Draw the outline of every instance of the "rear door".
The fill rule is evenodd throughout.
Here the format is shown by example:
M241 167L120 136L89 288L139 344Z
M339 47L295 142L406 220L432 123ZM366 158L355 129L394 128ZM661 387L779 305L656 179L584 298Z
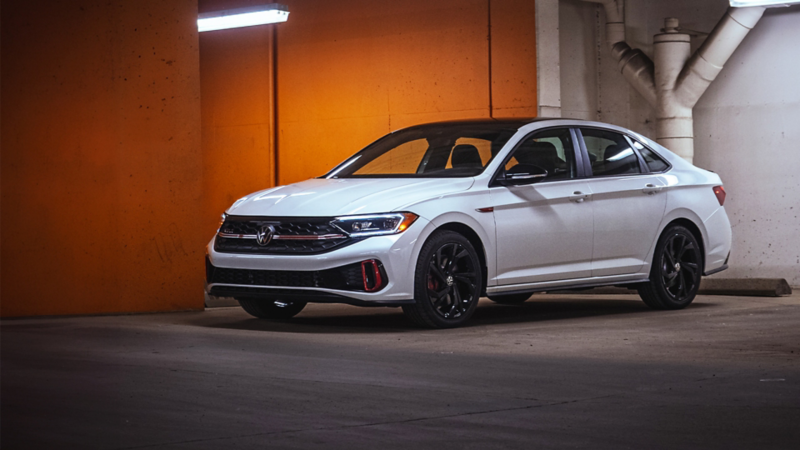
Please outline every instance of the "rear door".
M641 270L658 231L666 206L665 180L662 175L650 172L644 161L633 147L632 141L622 134L612 130L580 127L583 147L592 176L587 181L591 192L594 223L593 255L591 264L593 277L636 273Z

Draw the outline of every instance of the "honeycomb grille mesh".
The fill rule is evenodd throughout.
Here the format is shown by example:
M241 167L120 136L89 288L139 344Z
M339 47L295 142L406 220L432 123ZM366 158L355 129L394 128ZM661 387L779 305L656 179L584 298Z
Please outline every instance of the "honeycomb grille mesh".
M338 234L343 233L338 229L329 223L334 219L311 219L292 221L268 220L240 220L228 218L220 229L220 233L232 234L255 235L264 225L272 225L275 229L275 234L296 236L301 235L315 235Z
M275 230L275 235L292 236L317 236L337 234L343 234L341 230L331 225L333 218L256 218L229 216L220 228L220 234L245 235L255 235L265 226L272 226ZM347 237L339 239L310 240L290 240L274 239L265 246L259 245L255 239L230 238L217 236L215 243L215 251L227 253L284 254L310 254L327 252L339 247L351 244L357 240Z
M363 291L364 287L360 262L332 269L317 271L290 271L268 270L236 269L214 267L207 259L206 264L207 279L209 284L228 284L250 286L281 287L295 287L324 288Z

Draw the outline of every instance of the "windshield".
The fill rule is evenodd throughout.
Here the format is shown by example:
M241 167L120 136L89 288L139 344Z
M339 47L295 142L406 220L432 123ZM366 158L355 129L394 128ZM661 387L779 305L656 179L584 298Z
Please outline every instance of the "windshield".
M375 142L341 164L325 176L326 178L447 177L470 177L480 174L511 136L516 132L516 128L506 124L478 123L480 124L460 123L458 124L437 124L415 127L395 132Z

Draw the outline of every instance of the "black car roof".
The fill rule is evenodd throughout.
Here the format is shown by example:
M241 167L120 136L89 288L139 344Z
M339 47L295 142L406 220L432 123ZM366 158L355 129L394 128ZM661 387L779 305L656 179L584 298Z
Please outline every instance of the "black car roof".
M555 120L562 120L559 118L505 118L501 119L485 118L480 119L466 119L434 122L416 125L405 128L402 130L412 130L414 129L441 126L446 127L471 126L484 126L489 128L506 129L517 129L527 124L537 122Z

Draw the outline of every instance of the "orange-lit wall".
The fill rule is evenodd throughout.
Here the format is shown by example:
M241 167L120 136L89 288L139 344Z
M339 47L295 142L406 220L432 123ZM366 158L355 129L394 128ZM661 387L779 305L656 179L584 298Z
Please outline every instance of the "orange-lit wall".
M410 0L401 2L357 0L285 0L290 12L289 21L278 26L278 77L279 179L282 184L322 175L337 163L387 132L423 122L464 118L524 116L536 115L536 75L534 2L527 0Z
M28 0L2 2L2 236L0 312L3 317L18 316L191 309L202 308L203 248L209 234L200 230L203 159L201 152L199 60L196 25L197 0Z
M238 198L256 190L272 186L275 156L272 144L270 105L272 101L273 48L277 48L278 179L283 184L321 175L343 159L389 131L428 121L483 117L513 117L532 117L536 115L536 71L534 2L527 0L440 0L436 1L286 0L290 13L290 21L277 25L202 33L200 37L204 165L206 176L205 229L213 230L218 214ZM248 6L259 3L255 0L200 0L200 12ZM277 44L273 47L272 28L277 26Z
M281 184L321 175L339 161L389 131L422 122L473 117L534 116L536 109L534 6L530 0L440 0L434 1L286 0L291 13L285 24L197 34L195 20L199 12L257 4L259 0L86 0L5 1L2 10L2 145L0 187L2 195L0 313L2 317L188 309L202 307L203 248L215 229L220 212L242 195L271 186L277 171ZM277 74L277 102L273 97L273 74Z
M220 214L237 199L251 192L274 185L273 120L273 49L272 45L273 25L260 26L200 33L200 60L203 166L204 170L203 191L203 230L210 239L218 223ZM251 0L199 0L199 12L214 11L263 3Z

